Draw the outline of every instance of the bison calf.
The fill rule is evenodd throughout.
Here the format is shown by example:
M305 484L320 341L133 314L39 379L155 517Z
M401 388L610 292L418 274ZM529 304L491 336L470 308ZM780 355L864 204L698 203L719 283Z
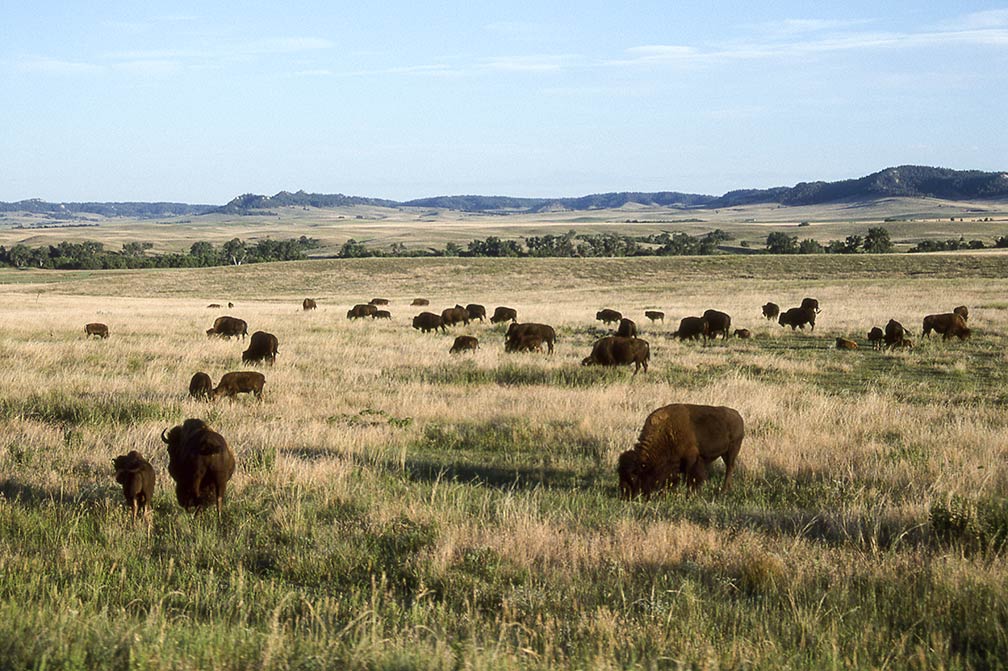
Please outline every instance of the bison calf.
M96 336L102 339L108 338L109 334L108 326L102 323L90 323L85 325L85 329L86 337Z
M304 311L314 310L317 309L317 304L315 300L308 298L304 298L302 306Z
M251 371L226 372L212 392L212 398L217 399L223 396L233 399L238 393L252 393L257 399L261 399L265 378L262 373Z
M414 298L411 303L411 306L424 306L429 305L430 301L425 298Z
M275 335L261 331L256 331L251 336L248 349L242 353L242 359L243 363L257 363L263 361L268 361L270 365L275 364L276 356L278 352L278 340Z
M112 459L115 471L115 480L123 487L123 493L126 503L131 508L131 515L134 520L139 512L145 515L150 508L150 503L155 489L156 477L153 467L145 458L136 451L131 451L127 454Z
M168 470L176 485L176 499L184 509L200 509L214 502L220 516L226 485L235 471L235 455L223 437L200 419L186 419L183 424L162 432L161 438L166 445L169 457Z
M384 319L391 320L391 316L390 311L386 310L377 310L371 315L373 319Z
M651 322L658 321L663 322L665 314L665 312L649 310L644 312L645 317L649 319Z
M449 351L452 354L468 351L477 351L479 344L477 337L464 335L456 337Z
M880 327L874 327L867 333L867 338L872 344L873 350L881 350L884 340L884 333Z
M837 337L835 341L835 345L836 349L841 350L854 350L858 349L858 345L855 341L845 338L841 337Z
M191 397L198 399L209 399L213 391L213 384L209 375L204 372L197 372L192 376L189 386L189 393Z
M749 339L752 337L752 333L747 329L736 329L734 332L734 336L741 339Z

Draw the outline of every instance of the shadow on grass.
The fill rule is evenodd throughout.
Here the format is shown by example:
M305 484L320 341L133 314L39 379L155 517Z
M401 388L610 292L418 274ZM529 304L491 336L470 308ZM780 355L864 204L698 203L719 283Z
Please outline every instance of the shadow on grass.
M29 484L10 479L0 481L0 495L7 500L27 506L35 507L45 503L50 503L68 506L92 505L103 504L114 496L112 487L96 486L74 492L47 488ZM117 500L122 500L121 492Z
M564 489L570 491L582 491L597 488L596 477L570 470L544 467L488 466L462 462L446 463L422 459L407 459L403 461L368 462L368 465L377 466L389 472L403 473L410 481L417 483L449 482L509 491L526 491L539 488Z

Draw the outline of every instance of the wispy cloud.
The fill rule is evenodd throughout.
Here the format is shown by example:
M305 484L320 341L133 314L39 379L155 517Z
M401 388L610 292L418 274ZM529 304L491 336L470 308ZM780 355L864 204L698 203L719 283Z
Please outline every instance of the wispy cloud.
M32 56L19 59L16 66L20 71L25 72L59 75L93 75L103 73L108 69L101 65L87 62L66 60L49 57Z

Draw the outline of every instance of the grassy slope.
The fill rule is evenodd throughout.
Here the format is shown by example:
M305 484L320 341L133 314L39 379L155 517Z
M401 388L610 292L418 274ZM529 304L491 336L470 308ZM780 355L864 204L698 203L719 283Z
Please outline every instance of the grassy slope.
M0 272L0 540L0 668L57 668L594 667L676 666L990 668L1008 659L1008 572L995 546L1008 528L1005 401L1008 256L937 255L917 257L558 260L374 260L121 273ZM747 419L747 436L734 491L624 503L617 499L613 466L652 408L674 401L731 404ZM232 443L240 462L220 526L212 514L191 517L175 505L159 432L191 415L205 418ZM484 347L473 357L450 358L451 335L423 335L408 327L413 295L429 296L435 309L467 301L516 306L522 319L554 323L561 337L554 357L503 354L498 328L477 324L457 331L479 335ZM280 337L280 358L267 375L266 400L204 405L185 398L187 379L199 369L218 377L238 367L241 345L200 336L217 312L204 304L234 300L233 314ZM975 335L968 343L923 341L910 353L838 352L828 347L838 334L857 338L892 316L917 332L922 315L968 303ZM602 328L592 317L603 306L635 316L652 346L652 368L647 375L578 366ZM111 475L110 458L133 448L151 457L160 477L152 528L128 523ZM723 308L756 337L703 348L669 339L678 317ZM763 301L794 305L806 294L824 306L815 335L787 332L758 318ZM392 299L393 322L347 322L342 315L351 304L377 295ZM110 340L83 340L84 322L108 322ZM646 325L642 311L665 309L666 324ZM318 312L300 312L301 297L320 297Z

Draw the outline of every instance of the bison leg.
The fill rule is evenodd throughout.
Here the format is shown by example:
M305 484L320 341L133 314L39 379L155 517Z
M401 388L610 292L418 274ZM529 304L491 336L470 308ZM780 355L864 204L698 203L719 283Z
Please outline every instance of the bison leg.
M737 456L741 446L741 441L739 441L731 447L730 450L721 457L725 465L725 474L723 483L720 491L723 493L729 490L731 484L731 480Z
M690 469L687 473L687 482L690 490L694 492L698 491L707 478L707 472L703 459L697 458Z

